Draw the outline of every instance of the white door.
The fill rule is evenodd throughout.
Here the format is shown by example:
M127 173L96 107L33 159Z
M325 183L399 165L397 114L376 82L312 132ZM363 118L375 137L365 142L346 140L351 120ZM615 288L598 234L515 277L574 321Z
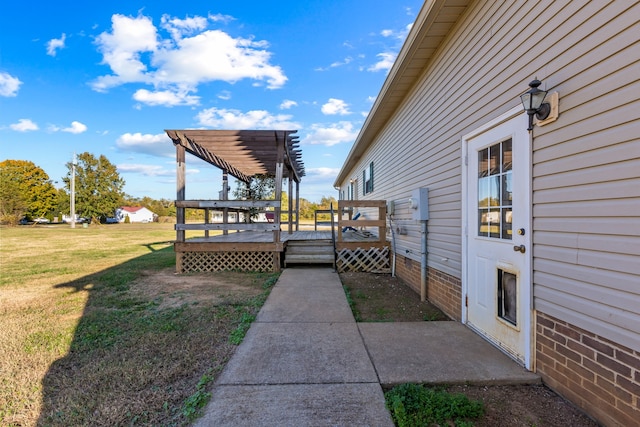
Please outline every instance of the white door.
M492 126L486 126L462 142L466 147L465 207L466 251L467 268L466 275L466 320L468 325L528 368L532 369L531 344L531 280L530 265L531 253L530 148L526 117L521 111L517 116Z

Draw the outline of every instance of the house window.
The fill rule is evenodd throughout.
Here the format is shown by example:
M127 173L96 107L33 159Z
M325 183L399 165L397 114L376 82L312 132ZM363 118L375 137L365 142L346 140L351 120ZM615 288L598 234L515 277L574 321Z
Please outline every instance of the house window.
M368 169L363 170L363 194L365 195L369 193L373 192L374 184L374 166L373 162L371 162Z

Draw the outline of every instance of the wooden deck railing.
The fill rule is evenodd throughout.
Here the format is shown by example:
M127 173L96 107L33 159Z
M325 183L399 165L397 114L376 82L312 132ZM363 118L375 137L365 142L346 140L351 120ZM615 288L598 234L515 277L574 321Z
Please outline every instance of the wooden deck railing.
M185 242L185 236L184 231L189 230L200 230L204 232L207 237L210 230L222 230L225 234L229 231L273 231L273 242L280 242L280 216L275 214L273 222L233 222L229 221L229 212L239 213L244 212L247 217L253 209L264 211L268 208L279 208L280 204L280 200L178 200L176 203L176 209L184 209L188 208L197 209L202 209L206 211L204 223L178 223L174 226L177 232L176 242ZM212 210L223 212L223 223L213 223L209 222L208 211Z
M371 233L378 236L376 240L367 239L366 245L372 247L382 247L387 245L386 238L386 200L338 200L338 233L336 245L340 249L354 249L363 246L364 242L346 242L343 237L343 231L346 227L361 228L365 228L372 227L378 229ZM356 208L362 214L358 219L354 220L352 214ZM348 213L348 219L343 218L346 213Z
M333 204L331 204L331 209L317 209L314 213L314 230L317 230L319 225L322 226L332 226L334 222L334 216L335 212L333 209ZM319 220L318 216L327 216L330 218L327 220Z

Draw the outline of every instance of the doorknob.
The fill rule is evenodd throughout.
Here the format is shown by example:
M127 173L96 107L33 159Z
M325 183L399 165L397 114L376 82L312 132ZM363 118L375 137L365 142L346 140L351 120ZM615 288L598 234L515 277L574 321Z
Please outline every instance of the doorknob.
M526 248L525 245L524 245L520 244L522 245L517 245L513 247L513 250L517 252L525 253L526 252Z

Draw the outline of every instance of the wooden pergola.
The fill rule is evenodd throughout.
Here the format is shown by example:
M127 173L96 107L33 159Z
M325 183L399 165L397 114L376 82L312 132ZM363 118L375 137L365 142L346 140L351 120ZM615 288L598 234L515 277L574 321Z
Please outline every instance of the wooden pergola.
M280 234L281 207L283 180L288 179L288 232L292 233L295 219L296 230L298 229L299 193L299 184L305 173L296 130L165 130L176 147L177 187L176 207L177 211L176 238L177 270L183 272L182 263L184 255L196 252L268 252L274 254L273 264L279 264L279 253L282 249ZM223 187L217 200L185 200L186 172L185 153L189 153L204 161L221 169L223 173ZM210 230L222 230L225 235L231 230L240 231L273 231L272 246L233 243L229 248L223 244L200 242L195 246L185 241L185 230L203 230L207 238ZM266 175L275 177L275 200L228 200L228 174L248 184L255 176ZM269 208L274 210L274 223L229 223L228 212L248 211L253 208L264 210ZM206 214L204 224L185 224L185 208L205 209ZM224 219L221 224L209 222L208 213L210 209L222 210ZM293 186L296 182L294 210Z

